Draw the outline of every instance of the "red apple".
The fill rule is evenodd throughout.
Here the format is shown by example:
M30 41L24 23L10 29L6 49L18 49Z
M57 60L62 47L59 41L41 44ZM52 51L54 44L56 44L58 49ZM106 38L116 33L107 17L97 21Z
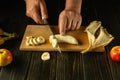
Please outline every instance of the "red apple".
M120 62L120 46L115 46L111 49L110 54L110 56L112 60L119 62Z
M12 62L13 58L12 53L7 49L0 49L0 66L6 66Z

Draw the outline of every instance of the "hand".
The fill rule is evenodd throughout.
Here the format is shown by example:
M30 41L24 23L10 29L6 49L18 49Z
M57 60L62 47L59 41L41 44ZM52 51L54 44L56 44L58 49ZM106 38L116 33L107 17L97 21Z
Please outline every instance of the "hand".
M44 0L26 0L26 15L31 18L37 23L39 24L43 24L42 17L47 18L48 18L48 14L45 2Z
M82 21L82 16L78 13L74 11L68 10L64 10L60 13L59 18L59 22L58 27L59 25L59 31L61 35L64 35L66 31L71 30L76 30L80 28Z

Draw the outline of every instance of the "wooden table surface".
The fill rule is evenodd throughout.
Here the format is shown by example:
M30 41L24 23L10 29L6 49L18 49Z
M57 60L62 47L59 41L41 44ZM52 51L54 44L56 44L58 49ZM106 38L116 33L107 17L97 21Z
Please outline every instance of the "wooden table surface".
M10 32L15 32L19 35L18 39L11 40L6 42L5 44L0 46L0 48L6 48L10 50L12 52L13 56L13 60L11 64L7 66L3 67L0 67L0 80L120 80L120 62L116 62L112 61L109 55L110 50L113 46L118 45L120 45L120 7L119 3L115 0L109 0L108 2L103 0L83 0L82 11L83 21L82 26L85 26L89 24L89 22L93 21L94 20L98 20L102 21L102 25L104 25L107 29L115 38L110 44L105 47L105 52L91 52L84 54L82 54L78 52L64 52L63 51L62 56L56 51L50 51L51 59L47 61L42 61L41 58L41 54L45 51L20 51L19 49L24 33L26 26L30 24L35 24L36 23L25 15L25 4L23 0L3 0L0 4L0 27L4 29L5 31ZM53 18L50 17L50 23L53 24L57 24L53 22L52 19L56 20L56 17L50 11L50 13ZM56 4L59 8L60 6L61 0L57 0L58 4ZM7 6L6 8L4 4L8 5ZM55 8L51 8L52 10ZM49 0L47 1L50 2Z

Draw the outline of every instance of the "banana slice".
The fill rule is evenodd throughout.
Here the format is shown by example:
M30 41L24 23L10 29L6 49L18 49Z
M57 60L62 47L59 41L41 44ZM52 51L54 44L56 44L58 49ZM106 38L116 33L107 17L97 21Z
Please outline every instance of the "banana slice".
M44 61L45 61L50 59L50 55L49 52L45 52L41 55L41 59Z
M39 42L37 41L37 37L34 37L33 39L32 37L33 45L37 45L35 46L39 45Z
M28 36L26 38L26 45L31 46L35 46L45 43L45 38L41 36L38 37Z
M33 37L31 36L27 36L26 39L26 45L29 46L31 45L30 42L31 44L30 39Z
M57 46L58 40L54 37L56 36L52 35L49 37L49 42L51 43L53 48L57 48Z
M57 48L57 43L58 43L57 39L52 39L51 45L52 43L53 48Z
M40 36L38 37L37 38L37 42L40 44L45 43L45 38L41 36Z

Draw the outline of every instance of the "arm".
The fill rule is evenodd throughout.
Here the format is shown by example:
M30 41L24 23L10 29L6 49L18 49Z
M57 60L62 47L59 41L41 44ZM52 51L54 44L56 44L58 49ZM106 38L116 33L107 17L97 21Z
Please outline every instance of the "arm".
M81 11L82 0L66 0L66 4L65 9L68 10L72 10L78 13L82 12Z
M82 0L66 0L65 7L65 9L60 13L59 18L59 22L58 27L59 25L59 31L61 35L64 35L66 31L71 30L75 30L80 28L82 21L81 10Z

